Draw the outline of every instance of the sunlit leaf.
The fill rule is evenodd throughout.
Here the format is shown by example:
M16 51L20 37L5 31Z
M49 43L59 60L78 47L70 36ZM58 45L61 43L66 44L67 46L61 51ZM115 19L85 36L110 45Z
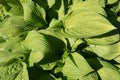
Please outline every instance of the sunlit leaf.
M119 80L120 79L120 75L117 69L116 68L116 67L109 63L105 61L101 60L100 59L100 63L104 66L102 68L98 70L98 74L99 74L102 80L111 80L109 79ZM111 76L111 74L112 74L112 75Z
M105 58L103 59L111 60L119 56L120 54L120 43L115 43L117 44L105 45L91 45L86 48L86 50L90 51L94 53L100 57Z
M70 80L75 80L80 79L90 73L94 71L89 65L87 62L79 53L76 52L71 54L70 53L69 57L66 58L66 62L64 66L63 65L63 70L62 71L65 77L66 75L67 77L67 79ZM71 71L72 69L72 73Z

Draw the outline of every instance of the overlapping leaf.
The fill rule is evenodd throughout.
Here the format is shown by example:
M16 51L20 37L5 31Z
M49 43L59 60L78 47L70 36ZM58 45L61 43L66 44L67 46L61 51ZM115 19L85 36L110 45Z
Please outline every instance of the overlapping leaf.
M111 80L109 79L119 80L120 78L120 74L117 68L111 64L107 62L100 59L100 61L99 59L100 63L104 66L102 68L98 70L98 72L102 80ZM111 74L112 74L112 75L111 76Z
M80 79L90 73L94 71L89 65L85 59L78 53L76 52L77 53L73 53L69 55L70 56L66 58L66 62L62 69L62 71L65 77L66 75L67 77L67 79L70 80L75 80ZM71 71L72 69L72 73Z
M104 12L104 11L101 7L96 5L92 6L95 3L87 2L82 2L79 4L77 4L74 6L75 5L71 6L71 8L69 14L65 17L63 25L65 27L62 29L58 31L66 37L72 37L85 38L94 37L96 36L105 34L111 31L114 31L116 28L103 16L101 15L105 15ZM119 34L120 33L116 32L116 35L111 35L113 36L109 38L112 38L112 41L109 43L111 43L115 42L119 40ZM86 6L89 6L89 8L84 7ZM79 8L77 7L78 5L79 7ZM87 21L87 25L86 23ZM104 35L103 37L105 37ZM113 39L114 38L116 39ZM104 39L103 40L104 42Z
M117 44L107 45L91 45L86 48L86 50L90 51L105 59L110 60L111 60L119 56L120 54L120 43L115 43Z
M46 22L45 17L46 19L46 14L44 9L34 2L32 1L27 2L22 4L23 5L24 15L24 20L34 26L40 28L46 28L47 23Z
M48 35L42 34L38 32L34 31L30 31L27 36L24 42L25 47L30 50L31 50L30 56L29 59L30 65L34 65L33 64L38 62L42 60L43 60L43 63L47 63L55 60L60 58L60 54L61 56L63 52L63 50L65 47L65 46L64 42L55 37Z

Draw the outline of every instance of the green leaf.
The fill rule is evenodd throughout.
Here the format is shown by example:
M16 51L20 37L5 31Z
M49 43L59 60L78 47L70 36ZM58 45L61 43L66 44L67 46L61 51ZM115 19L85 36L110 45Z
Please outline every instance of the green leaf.
M40 33L36 31L30 31L27 36L24 42L23 41L23 45L27 48L26 49L32 50L31 51L29 59L29 62L31 66L35 63L39 62L40 60L41 62L42 63L47 63L52 62L59 59L62 55L63 54L63 50L65 47L65 45L63 41L55 37L48 34L47 35L45 34Z
M68 80L75 80L80 79L90 73L94 71L89 65L87 62L79 53L76 52L71 54L70 53L69 57L66 58L66 62L62 69L62 71L63 75L67 77Z
M107 0L107 4L113 4L119 0Z
M0 67L0 79L3 80L30 80L28 78L28 74L26 64L24 63L22 63L18 61L13 61L15 62L11 62L10 64L3 66Z
M81 1L77 3L70 6L69 12L83 9L84 10L88 11L92 11L99 14L106 16L107 16L104 10L99 4L97 1L90 0L88 1ZM85 7L88 6L90 7ZM101 0L101 1L102 1L103 0ZM78 8L78 6L79 6L79 7Z
M104 66L102 68L98 70L98 74L99 74L102 80L112 80L110 79L115 80L119 80L120 78L120 73L119 73L117 68L116 70L116 67L109 63L100 59L100 61L99 59L100 63Z
M71 51L75 51L79 45L83 43L83 40L81 39L76 39L76 40L72 46L72 47Z
M57 30L58 29L62 27L63 25L62 21L60 20L56 20L58 19L53 18L50 23L48 28L47 29Z
M120 36L119 38L119 32L117 28L116 30L114 30L106 34L105 34L98 36L90 38L86 38L85 41L88 43L86 44L99 45L103 45L112 44L118 42L120 39L119 40Z
M92 1L93 3L93 1L100 4L102 7L105 7L106 0L86 0L88 1Z
M56 0L47 0L49 7L50 8L55 4Z
M7 12L8 11L12 8L8 5L8 4L6 0L0 0L0 4L2 4Z
M108 60L111 60L119 56L120 54L120 43L118 42L119 43L108 45L91 45L86 48L87 51L90 51L98 55L98 56Z
M120 78L119 72L116 71L112 69L108 68L103 68L98 71L98 72L100 76L102 79L103 80L108 80L112 79L119 80ZM110 75L111 74L113 75Z
M75 4L80 2L84 0L72 0L72 3Z
M48 4L48 0L32 0L34 1L40 6L44 8L46 10L48 10L49 6ZM49 1L50 1L51 0L49 0Z
M45 10L36 3L32 1L22 4L23 5L24 13L24 20L30 24L36 27L41 28L46 28L47 23L46 22L45 17L46 19L46 14Z
M0 52L0 63L1 65L0 66L5 64L12 60L17 58L20 59L20 57L25 58L24 52L25 53L27 52L25 51L21 48L21 44L20 43L22 39L17 37L16 38L12 38L5 42L3 42L5 43L1 45ZM7 57L6 58L6 56L7 56Z
M6 38L7 38L19 35L19 36L22 35L27 31L31 30L32 28L27 26L27 25L24 21L23 16L12 16L10 17L9 17L4 21L0 23L0 27L1 25L0 30L0 36L2 36Z
M67 0L55 0L51 3L54 4L52 6L47 9L49 10L46 10L48 14L48 19L46 20L50 22L53 18L61 20L63 19L68 10L68 4ZM48 4L49 6L49 2L51 1L48 0Z
M64 4L65 0L61 0L61 5L58 11L58 19L61 20L64 18L65 14L65 5Z
M6 11L6 15L23 15L23 9L21 4L19 0L6 0L6 1L8 3L4 3L4 4ZM2 0L4 1L5 1L5 0Z
M0 43L6 42L6 39L5 41L4 37L1 36L0 39Z
M56 66L56 62L50 62L52 63L43 64L38 65L44 70L51 70Z
M93 7L93 3L85 1L86 2L82 2L78 4L80 5L76 4L74 8L74 5L73 8L71 7L69 14L68 13L63 22L64 28L59 30L58 32L61 34L62 34L66 37L70 37L85 38L92 37L108 33L109 32L116 29L106 18L101 15L102 13L103 15L102 11L104 11L103 8L101 12L101 8L99 5L94 5ZM117 36L116 38L118 42L119 38L119 37ZM86 6L89 6L89 8L84 7ZM78 7L79 5L79 9ZM99 9L100 11L98 11Z
M117 56L114 60L119 63L120 63L120 56Z
M92 72L88 74L81 78L83 79L80 80L99 80L98 77L97 73L96 72Z

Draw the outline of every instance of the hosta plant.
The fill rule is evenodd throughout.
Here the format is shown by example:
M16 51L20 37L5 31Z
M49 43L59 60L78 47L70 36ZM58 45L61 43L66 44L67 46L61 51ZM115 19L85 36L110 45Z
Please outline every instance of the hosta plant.
M120 80L120 4L119 0L0 0L0 80Z

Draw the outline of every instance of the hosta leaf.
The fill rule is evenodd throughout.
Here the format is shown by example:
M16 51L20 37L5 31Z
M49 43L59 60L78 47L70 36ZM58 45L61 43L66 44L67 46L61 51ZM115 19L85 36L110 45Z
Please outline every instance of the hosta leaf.
M81 78L83 79L80 80L99 80L98 77L97 73L96 72L92 72L88 74Z
M67 12L68 8L68 5L67 0L54 0L53 3L54 3L50 8L49 7L47 11L48 15L47 13L48 17L47 21L49 21L49 22L54 18L61 20L62 20ZM49 2L49 0L47 1ZM49 3L47 4L49 5Z
M120 63L120 55L118 56L114 59L116 62Z
M49 7L50 8L55 4L55 0L47 0Z
M44 8L46 11L49 7L47 0L32 0L34 1L40 6ZM49 0L49 1L50 1L51 0Z
M105 61L104 59L98 58L97 58L99 62L103 67L100 68L109 68L114 70L117 71L117 69L114 65L109 62ZM98 71L99 71L99 70L98 69Z
M8 40L5 42L4 41L2 45L1 43L0 52L0 65L1 63L0 67L3 63L3 65L9 62L10 60L18 58L20 59L20 57L21 57L25 58L24 53L26 53L26 51L25 51L21 48L21 44L20 43L22 39L18 37L14 38L12 38ZM6 58L6 56L7 56L7 57Z
M41 28L45 28L47 24L45 20L46 16L45 10L37 4L32 1L22 4L23 5L24 13L24 19L25 21L30 23L36 27Z
M120 41L119 43L108 45L91 45L86 48L87 51L90 51L98 55L98 56L108 60L111 60L119 56L120 54Z
M107 4L113 4L119 0L107 0Z
M101 68L98 72L102 80L108 80L112 79L119 80L120 78L119 72L116 71L112 69L108 68ZM111 74L113 75L110 75Z
M80 2L84 0L72 0L72 3L75 4Z
M63 75L67 77L68 80L75 80L80 79L90 73L94 71L93 70L89 65L87 62L79 53L76 52L71 54L70 53L69 57L66 58L66 62L62 69ZM72 73L71 71L72 69Z
M12 60L16 58L22 57L23 55L19 53L12 53L6 50L0 50L0 66L7 64L10 60ZM7 56L7 57L6 58L6 56Z
M64 25L63 24L61 20L56 20L58 19L53 18L50 23L48 28L46 29L50 29L55 30L60 28Z
M32 1L33 0L19 0L21 3L22 4Z
M48 34L61 40L65 42L66 43L65 37L63 35L56 33L56 29L54 32L54 30L50 30L53 28L49 29L43 29L38 31L42 34L48 35Z
M118 69L116 69L116 67L109 63L100 59L100 61L99 59L100 63L104 66L102 68L98 70L98 74L99 74L101 79L104 80L108 80L112 79L115 80L119 80L120 79L120 75L118 71Z
M82 39L76 38L67 38L69 39L65 39L67 40L67 44L68 46L67 45L68 49L70 49L72 52L76 50L78 46L84 42Z
M27 36L24 42L23 43L27 49L31 50L30 56L29 59L30 65L34 65L33 64L38 62L41 61L42 63L46 63L56 60L60 58L60 54L61 56L63 52L63 50L65 47L65 45L63 41L53 36L50 36L48 33L48 35L40 33L36 31L30 31Z
M115 64L115 65L118 69L119 71L120 69L120 64Z
M7 38L10 37L19 35L19 36L26 32L27 31L31 30L32 28L31 27L27 27L27 25L24 21L23 17L21 16L11 16L13 17L9 17L4 21L0 23L1 27L0 28L0 36L7 37Z
M117 30L118 29L114 30L106 34L99 36L91 38L86 39L88 38L85 39L85 41L88 43L86 44L99 45L103 45L112 44L118 42L120 39L119 35L119 31Z
M27 68L27 65L26 64L22 62L23 67L21 68L23 68L20 72L18 76L17 76L15 80L29 80Z
M58 19L60 19L60 20L64 18L65 14L65 0L61 0L61 5L59 10L58 11Z
M105 4L106 0L86 0L88 1L92 1L93 3L93 1L100 4L102 7L105 7Z
M103 8L100 6L98 2L93 0L88 0L90 1L80 1L75 4L71 5L69 11L69 12L83 9L83 10L92 11L99 14L106 16L106 14ZM90 7L85 7L88 6ZM103 0L99 0L101 1ZM78 8L78 6L79 6L79 7Z
M8 9L8 7L9 7L9 10L7 10L6 15L23 15L23 9L22 6L19 0L6 0L7 3L6 4L8 4L8 5L5 5L5 7L7 7L7 9ZM2 0L5 1L5 0ZM9 6L7 7L7 6ZM5 4L5 3L4 3Z
M28 78L28 74L26 65L27 64L23 63L17 61L13 61L15 62L11 62L10 64L3 66L0 67L0 79L3 80L30 80Z
M51 70L56 66L56 62L50 62L52 63L43 64L38 65L44 70Z
M99 8L96 8L98 6L96 4L93 8L92 4L93 5L91 2L90 4L86 3L82 2L84 3L81 3L81 5L76 5L76 7L79 6L79 9L75 8L77 9L72 11L71 9L71 13L68 14L64 20L64 24L63 22L64 28L58 31L66 37L72 37L85 38L92 37L104 34L116 29L107 19L98 13L94 11L91 10L91 9L84 7L86 5L90 7L91 5L93 9L95 8L96 9L99 10ZM116 36L116 39L118 39L117 41L120 39L118 38L120 37Z

